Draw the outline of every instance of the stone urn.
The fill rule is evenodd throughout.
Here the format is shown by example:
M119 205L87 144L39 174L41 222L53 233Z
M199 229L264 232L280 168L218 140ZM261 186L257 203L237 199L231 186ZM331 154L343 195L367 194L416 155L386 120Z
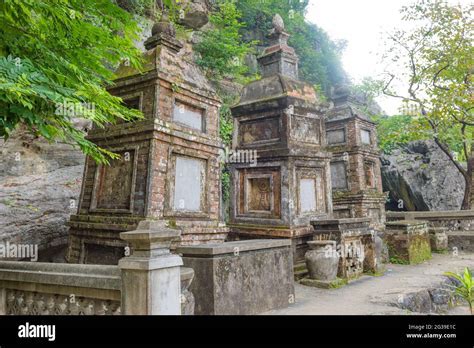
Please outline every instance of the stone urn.
M309 272L309 277L316 280L329 281L336 279L339 261L339 256L336 250L336 241L325 240L323 241L309 241L308 243L310 250L306 252L305 259L306 265Z

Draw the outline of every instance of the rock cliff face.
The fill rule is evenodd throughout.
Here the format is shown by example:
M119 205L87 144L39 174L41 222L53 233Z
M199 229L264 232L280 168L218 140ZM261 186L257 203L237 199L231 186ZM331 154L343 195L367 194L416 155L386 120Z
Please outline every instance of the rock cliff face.
M70 214L76 212L83 171L84 155L79 151L66 144L50 144L27 135L18 133L6 142L0 139L0 243L33 244L38 245L39 255L39 261L62 261L61 249L67 242L67 224Z
M465 184L463 177L446 155L438 147L433 141L417 141L409 144L403 149L396 150L390 155L383 155L382 160L382 178L384 191L390 191L390 201L387 205L389 210L425 211L430 210L460 210L464 194Z

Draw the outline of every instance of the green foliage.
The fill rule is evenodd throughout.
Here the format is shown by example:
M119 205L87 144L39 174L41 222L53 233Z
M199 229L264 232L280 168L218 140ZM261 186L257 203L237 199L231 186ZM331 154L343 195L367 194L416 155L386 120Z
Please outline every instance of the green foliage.
M230 1L222 1L218 3L218 9L210 15L209 19L213 28L203 32L201 40L194 48L198 55L197 64L207 71L210 78L214 80L218 80L225 77L241 79L248 70L248 67L243 62L244 57L250 52L253 42L247 43L242 42L240 31L245 24L239 21L240 17L240 13L237 9L234 2Z
M231 105L235 102L235 98L229 97L223 97L223 103L220 110L220 136L226 146L231 146L233 133L233 119L232 114L230 109Z
M422 120L413 118L413 117L406 115L398 115L394 116L373 116L372 119L377 125L378 144L380 148L384 153L389 154L395 149L407 144L412 141L429 139L429 135L425 130L426 126L422 122Z
M155 0L116 0L117 5L129 12L140 16L144 16L151 13L152 12L155 2Z
M29 131L50 141L59 140L79 146L83 152L103 163L117 156L104 149L99 148L84 138L85 134L73 128L73 118L79 117L91 120L96 125L100 127L108 123L114 123L117 119L132 120L139 118L141 114L122 105L121 99L110 95L104 88L111 83L114 77L112 71L121 61L125 60L138 69L140 65L140 52L133 44L139 29L131 14L122 9L109 0L64 0L60 1L32 0L5 0L0 3L0 106L0 136L7 138L16 127L21 124L25 125ZM66 112L60 110L61 105L73 105L75 112ZM83 105L93 106L88 108L76 107Z
M377 124L377 131L379 147L384 153L389 154L395 149L402 147L413 141L422 140L427 140L432 139L432 132L429 125L424 118L407 115L396 115L392 116L372 116L372 120ZM463 139L460 135L459 125L454 124L451 128L447 129L444 133L439 135L439 138L448 145L455 155L458 161L463 162L467 160L463 151ZM471 138L473 135L472 130L469 130Z
M446 272L445 275L456 280L461 284L454 288L454 293L465 301L466 301L469 307L472 316L473 313L474 301L474 281L472 277L472 274L468 267L466 267L463 274L458 274L451 272Z
M472 171L465 168L460 162L473 156L474 109L472 95L472 88L474 57L474 32L472 28L474 24L474 4L470 3L451 5L443 0L419 0L401 9L402 18L408 24L389 34L384 60L388 70L383 92L387 95L398 98L420 110L418 114L429 126L430 136L450 158L467 183L462 209L470 209L469 192L472 181ZM406 91L402 93L392 85L406 86Z
M222 197L224 202L229 202L230 200L230 174L228 170L223 170L221 175L221 179L222 191L223 197Z
M316 25L306 22L304 17L309 0L295 1L267 0L238 0L237 7L242 13L242 19L247 25L243 31L244 37L248 40L259 39L264 46L265 38L271 28L272 18L277 12L281 15L285 23L285 29L290 35L289 44L294 47L300 59L299 66L300 78L313 85L317 85L329 95L330 87L342 82L346 78L340 59L340 55L345 46L345 42L333 42L325 32Z

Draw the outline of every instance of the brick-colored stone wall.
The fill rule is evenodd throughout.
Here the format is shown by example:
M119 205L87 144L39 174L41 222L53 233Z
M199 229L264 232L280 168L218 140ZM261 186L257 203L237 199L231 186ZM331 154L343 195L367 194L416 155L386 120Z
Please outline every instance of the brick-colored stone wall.
M329 119L326 123L326 132L344 129L345 133L345 142L334 144L328 143L327 148L333 155L331 162L345 163L347 182L346 189L338 188L333 188L334 218L372 217L374 222L372 226L381 230L385 221L385 197L383 193L381 173L381 166L377 144L377 136L375 124L356 116ZM361 134L362 129L370 131L370 144L363 144Z
M109 91L113 94L134 102L144 114L144 119L132 123L120 122L102 129L97 128L90 131L89 138L100 146L129 156L131 163L123 163L125 156L119 161L111 162L111 167L102 166L89 159L86 164L78 214L71 217L71 233L68 256L69 262L115 263L122 255L125 244L118 236L119 232L133 230L141 219L165 220L170 227L181 229L181 237L172 246L225 241L228 230L221 226L220 211L220 165L219 156L222 146L219 136L219 112L220 102L208 81L189 59L191 46L179 51L180 45L174 38L159 38L158 46L145 53L145 74L138 74L125 67L120 68L118 73L121 77ZM181 163L194 163L200 174L181 182L197 182L201 187L191 186L188 191L194 192L194 206L188 209L172 203L176 196L174 185L178 182L176 164L179 158ZM180 196L186 195L186 187L180 186ZM185 177L187 173L182 167L181 172Z

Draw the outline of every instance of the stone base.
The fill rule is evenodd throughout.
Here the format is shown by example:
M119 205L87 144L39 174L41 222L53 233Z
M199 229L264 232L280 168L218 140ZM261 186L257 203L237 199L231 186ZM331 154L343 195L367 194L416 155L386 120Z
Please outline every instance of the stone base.
M343 191L333 191L333 215L335 219L354 218L363 218L370 217L371 221L370 226L376 230L380 231L385 229L386 216L385 205L387 197L387 193L381 193L367 190L358 193L354 193Z
M253 226L233 224L229 224L230 230L228 241L232 241L260 239L287 239L291 240L292 246L294 264L304 262L304 256L308 249L307 241L313 240L313 230L310 226L289 228L262 226Z
M387 223L384 238L388 246L390 262L401 264L417 264L425 261L431 259L431 248L427 225L427 222L421 221L401 220L399 221Z
M341 287L345 285L347 285L348 281L347 279L336 278L336 279L329 281L319 280L307 278L303 278L298 282L303 285L314 287L326 289L333 289Z
M68 246L66 257L67 263L96 264L116 265L122 257L127 256L126 251L127 243L119 237L120 232L132 231L137 227L139 222L146 219L139 217L114 217L98 215L72 215L69 224L70 228ZM157 221L170 228L175 229L180 231L180 236L170 245L173 252L179 245L196 245L214 243L223 243L228 235L228 228L221 226L217 221L186 221L152 220Z
M338 277L346 279L353 279L358 277L364 272L375 272L377 264L375 245L375 236L369 226L371 218L357 218L353 219L342 219L322 220L310 221L314 229L314 240L334 240L336 243L336 250L341 255L338 270Z
M448 244L449 252L453 252L455 249L459 252L474 252L474 231L450 231L447 233L448 237Z
M251 240L195 246L185 246L178 248L177 252L183 255L184 266L194 269L195 277L190 287L195 299L195 315L241 315L256 314L274 309L285 308L295 300L294 290L293 267L291 245L289 240Z
M430 227L429 230L430 241L431 247L431 251L435 253L447 253L448 251L448 237L446 233L446 228L438 227Z

